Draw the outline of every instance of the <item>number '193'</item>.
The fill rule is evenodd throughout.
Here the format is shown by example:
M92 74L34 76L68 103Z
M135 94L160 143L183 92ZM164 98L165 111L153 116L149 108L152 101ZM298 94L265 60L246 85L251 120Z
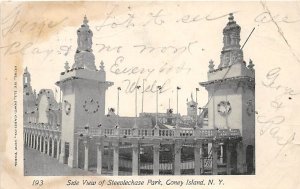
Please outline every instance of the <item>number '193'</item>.
M42 186L43 184L43 180L33 180L32 185L35 186Z

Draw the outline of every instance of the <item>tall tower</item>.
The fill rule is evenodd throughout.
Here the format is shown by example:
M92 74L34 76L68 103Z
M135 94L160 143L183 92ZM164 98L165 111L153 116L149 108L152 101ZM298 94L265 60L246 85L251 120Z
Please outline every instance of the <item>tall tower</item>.
M187 115L191 117L195 120L197 115L197 102L194 101L193 96L191 93L191 100L187 102Z
M224 38L223 39L224 46L221 52L221 61L217 69L214 69L214 61L209 61L208 81L200 83L200 85L205 87L208 92L208 127L211 129L239 129L242 136L242 140L238 145L237 152L238 156L237 165L238 172L243 173L252 168L254 163L255 127L255 114L254 110L255 100L255 76L254 65L250 59L248 67L243 59L243 52L240 48L240 33L241 29L239 25L235 22L232 13L229 16L229 21L223 31ZM246 150L250 155L252 152L252 157L246 161Z
M99 70L98 71L95 65L95 57L92 50L92 38L93 34L88 25L88 21L86 17L84 17L83 23L77 31L78 40L77 38L78 47L75 56L75 62L70 70L68 62L65 63L65 71L61 73L60 80L56 83L60 88L63 94L62 101L62 120L61 143L61 151L60 162L66 163L71 167L77 167L77 141L75 133L79 129L87 126L91 128L95 127L100 123L105 114L105 96L106 90L114 83L106 81L106 74L104 70L103 62L101 62Z
M32 90L31 81L31 76L29 72L28 71L27 66L24 71L23 78L23 104L24 118L24 122L28 122L30 120L26 119L30 117L24 115L34 110L36 105L35 106L36 100L36 95L35 91Z

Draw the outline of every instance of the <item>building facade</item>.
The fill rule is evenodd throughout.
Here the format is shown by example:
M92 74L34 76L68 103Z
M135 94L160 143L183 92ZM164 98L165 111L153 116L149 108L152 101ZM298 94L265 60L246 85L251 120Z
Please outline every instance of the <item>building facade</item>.
M106 74L103 61L97 69L92 48L92 41L93 33L89 27L87 18L85 17L82 25L77 31L78 40L77 41L78 47L75 54L74 64L70 66L66 61L65 69L60 75L60 79L56 84L62 90L62 97L60 103L56 101L52 91L47 89L41 90L38 95L32 89L30 81L30 74L26 68L24 72L24 144L58 159L59 163L66 164L70 167L78 167L88 171L94 170L99 174L105 174L110 173L116 176L125 172L133 175L154 174L177 174L255 174L255 108L255 74L252 61L247 64L243 59L243 52L240 46L240 27L235 21L231 13L228 22L223 31L223 47L219 66L215 70L213 61L209 61L208 81L199 83L208 91L209 101L199 114L198 109L198 103L191 99L187 104L188 116L182 116L169 110L165 113L142 113L137 117L121 117L112 111L109 115L105 115L106 90L114 83L106 80Z

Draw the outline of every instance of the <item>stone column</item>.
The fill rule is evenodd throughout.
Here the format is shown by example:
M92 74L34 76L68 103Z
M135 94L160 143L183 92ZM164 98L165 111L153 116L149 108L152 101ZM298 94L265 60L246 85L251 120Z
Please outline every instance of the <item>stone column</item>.
M60 156L59 152L60 144L60 140L57 140L57 150L56 148L57 152L57 156L56 157L58 161L59 159L59 154Z
M231 173L231 152L232 148L230 143L228 142L226 146L226 169L227 175L230 175Z
M225 144L221 143L220 146L220 163L223 164L223 159L224 153L223 150L224 152L223 145Z
M89 155L88 157L89 153L88 155L89 149L89 144L87 140L84 140L83 143L85 148L84 153L84 170L88 171L89 165Z
M118 176L119 168L119 143L118 141L114 141L113 144L113 174L114 176Z
M42 136L40 136L39 139L39 150L41 153L42 149Z
M217 150L218 144L216 142L212 142L212 173L213 175L217 175L218 173L218 163L217 159L218 160L217 152L218 148Z
M101 175L102 173L102 164L103 148L103 143L101 140L98 144L97 142L97 173Z
M237 172L241 174L242 174L246 172L246 159L245 155L246 149L245 151L244 146L242 142L240 142L242 141L238 142L236 146L237 156Z
M33 149L35 149L36 143L36 135L33 135Z
M36 143L36 150L38 150L39 152L40 144L39 146L40 142L40 138L41 137L37 136Z
M35 149L38 150L38 135L36 135L35 138Z
M154 136L159 136L159 128L154 128Z
M175 137L179 137L180 136L181 128L177 126L176 127L174 131L174 135Z
M30 146L30 134L28 134L28 138L27 141L28 139L27 144L29 148Z
M27 137L27 135L24 130L24 138L23 142L24 140L24 145L26 145L27 139L26 135Z
M54 145L55 141L52 137L52 154L51 154L53 158L55 157L54 155L55 147L55 143Z
M32 133L31 140L31 148L34 148L34 135Z
M74 168L78 167L78 143L79 137L76 136L78 135L74 135L73 141L70 141L69 146L69 155L67 161L68 166L72 168ZM89 137L88 135L87 137Z
M139 146L138 141L134 141L132 144L132 175L138 175L139 173Z
M174 163L174 175L180 175L181 173L181 152L182 144L180 143L175 141L174 154L175 154Z
M198 142L197 142L194 147L194 158L195 164L194 162L195 167L194 174L196 175L200 175L201 173L202 156L201 151L202 153L201 149L202 147L202 143Z
M35 139L35 149L38 150L38 136L36 134Z
M112 144L110 141L108 144L108 160L107 161L108 171L111 171L112 169L113 154L112 149Z
M48 138L47 147L47 155L50 155L50 146L51 140L52 139Z
M33 148L33 135L31 133L30 138L30 147Z
M26 144L28 147L28 140L29 142L28 137L28 133L26 133Z
M159 175L159 166L160 168L159 159L159 155L160 145L158 144L154 144L153 147L153 175Z
M39 139L38 141L39 138L38 135L36 135L35 144L35 149L38 150Z
M46 153L46 144L47 142L45 136L44 138L43 149L43 153L47 154Z
M65 150L65 143L62 139L61 141L61 152L59 158L59 162L63 164L66 162L64 162Z

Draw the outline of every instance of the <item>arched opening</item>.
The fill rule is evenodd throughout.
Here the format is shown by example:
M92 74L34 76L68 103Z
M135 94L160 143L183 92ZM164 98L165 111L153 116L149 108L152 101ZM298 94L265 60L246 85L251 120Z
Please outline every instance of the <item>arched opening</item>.
M253 174L254 172L254 147L252 145L248 145L246 149L246 158L247 170L247 174Z
M24 137L25 142L24 142L26 146L27 144L28 139L28 135L25 131L25 139Z
M49 154L48 152L49 156L53 156L52 155L53 141L52 138L49 138Z
M55 138L54 143L54 153L53 157L57 158L57 149L58 145L57 144L57 140Z
M59 150L58 155L62 154L61 153L61 140L59 140L58 145Z
M233 168L231 170L231 174L233 175L237 174L237 151L235 150L234 150L231 152L230 163L231 166L229 167Z
M31 147L31 134L29 132L28 137L28 147Z
M84 164L85 148L83 142L83 140L79 139L78 144L78 154L77 152L78 156L78 168L84 169Z
M36 149L39 150L40 150L40 139L41 141L40 136L38 136L37 139L37 145Z
M44 137L42 135L41 140L42 140L41 145L41 152L44 152Z
M37 135L34 135L34 149L37 149Z
M44 150L46 155L47 153L48 155L48 140L49 139L45 138L45 146L44 144L45 148Z
M34 146L34 134L31 134L31 148L35 147Z

